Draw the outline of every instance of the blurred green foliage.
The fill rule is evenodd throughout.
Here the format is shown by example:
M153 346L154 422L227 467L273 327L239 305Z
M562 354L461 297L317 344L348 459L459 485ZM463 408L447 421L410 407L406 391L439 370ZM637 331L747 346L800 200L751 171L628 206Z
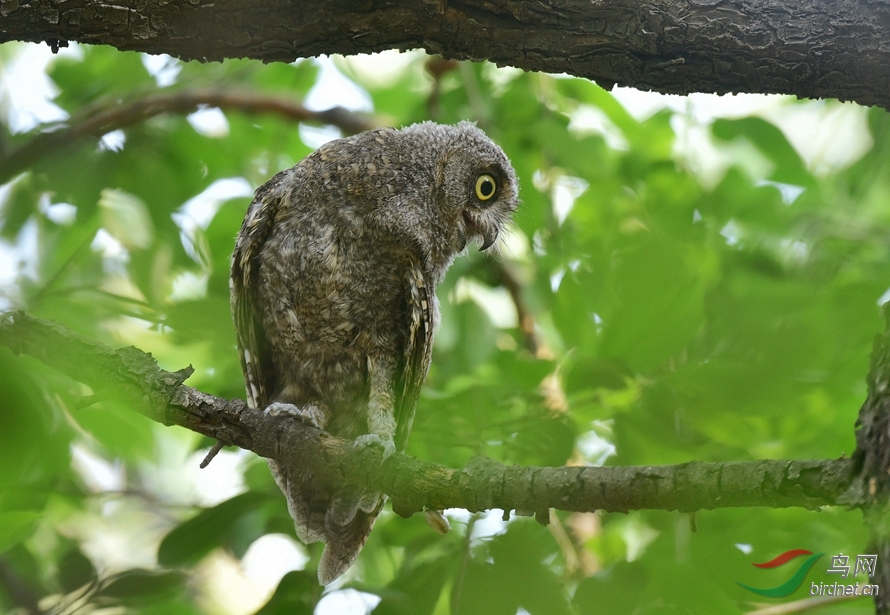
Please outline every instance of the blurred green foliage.
M709 182L678 152L683 113L664 109L638 120L610 93L587 81L461 63L441 76L436 103L425 56L415 55L386 83L343 62L341 69L368 92L376 115L397 126L431 118L447 123L473 119L508 153L523 183L515 233L494 261L473 251L456 262L439 291L444 318L407 452L455 468L477 454L516 464L606 463L620 465L777 458L832 458L852 453L871 340L881 327L877 303L890 285L890 117L879 108L866 111L873 144L855 164L815 176L778 126L758 116L716 120L707 128L713 143L735 156L716 182ZM202 218L182 206L219 180L240 178L253 189L311 151L296 124L275 114L247 115L229 110L221 131L200 131L183 115L163 114L124 129L122 146L81 140L44 157L0 192L0 239L18 247L22 266L2 306L49 318L115 346L132 344L152 352L168 370L194 364L190 385L227 398L244 395L228 307L228 258L249 197L210 198ZM186 455L211 443L149 422L112 402L77 409L88 389L26 358L16 359L0 347L0 610L65 604L66 614L115 605L130 613L245 613L206 596L215 555L238 561L264 533L294 534L284 503L262 462L243 457L243 493L214 506L166 493ZM742 590L735 581L764 586L785 580L750 567L792 547L849 555L862 552L866 539L859 512L740 509L698 513L694 534L687 516L660 511L575 515L557 512L549 529L521 517L490 531L494 517L457 517L449 536L434 535L417 515L408 521L384 512L346 585L380 597L375 614L517 614L741 613L762 599ZM50 63L49 74L60 90L55 102L73 116L91 104L201 87L303 99L320 78L316 61L266 66L252 62L168 64L180 73L172 84L160 87L137 54L80 46L81 58L61 57ZM287 572L259 613L312 613L323 593L314 580L319 548L308 547L306 570ZM104 556L83 521L146 536L155 551L148 564ZM542 350L532 355L503 284L504 274L520 285ZM105 488L82 458L83 450L116 470L121 487ZM4 122L0 133L7 152L27 142L43 128L15 135ZM823 613L870 613L868 599L824 607ZM601 117L602 130L577 129L572 120L582 111ZM765 170L758 177L750 171L753 156Z

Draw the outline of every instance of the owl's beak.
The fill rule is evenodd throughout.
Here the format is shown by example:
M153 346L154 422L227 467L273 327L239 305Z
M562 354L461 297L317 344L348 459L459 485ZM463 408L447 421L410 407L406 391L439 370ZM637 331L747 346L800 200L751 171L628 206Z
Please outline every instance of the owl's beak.
M492 227L492 228L486 230L486 232L482 233L483 243L480 248L480 252L486 250L494 244L498 237L498 233L497 228Z
M488 220L474 216L470 211L464 211L463 216L468 234L480 236L482 244L479 250L484 251L491 247L496 241L498 237L498 228Z

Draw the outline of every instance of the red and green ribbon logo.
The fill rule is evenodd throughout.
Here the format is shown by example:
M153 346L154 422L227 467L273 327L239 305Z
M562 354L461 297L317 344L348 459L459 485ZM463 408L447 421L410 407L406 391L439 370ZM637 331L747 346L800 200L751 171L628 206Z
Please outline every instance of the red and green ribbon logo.
M803 549L795 549L784 552L766 563L753 563L755 567L767 569L780 567L792 560L805 555L809 556L799 567L795 573L786 581L777 586L769 588L756 588L737 582L741 586L750 591L765 597L781 598L789 595L799 588L807 574L815 563L824 553L814 554L810 551Z

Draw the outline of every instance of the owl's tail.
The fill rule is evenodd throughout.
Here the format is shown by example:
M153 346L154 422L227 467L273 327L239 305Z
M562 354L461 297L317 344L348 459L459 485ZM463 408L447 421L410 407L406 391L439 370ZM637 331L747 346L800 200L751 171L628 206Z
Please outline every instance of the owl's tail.
M321 485L309 474L291 466L286 466L269 459L269 466L278 485L286 496L289 513L294 520L297 536L306 544L321 541L326 543L318 568L318 577L320 584L327 585L341 576L355 561L367 540L376 519L384 503L383 494L365 491L349 486L331 486Z
M320 584L326 585L338 578L354 563L370 534L384 501L383 494L371 492L364 492L354 490L338 493L331 503L326 515L325 530L325 546L318 568L318 577Z

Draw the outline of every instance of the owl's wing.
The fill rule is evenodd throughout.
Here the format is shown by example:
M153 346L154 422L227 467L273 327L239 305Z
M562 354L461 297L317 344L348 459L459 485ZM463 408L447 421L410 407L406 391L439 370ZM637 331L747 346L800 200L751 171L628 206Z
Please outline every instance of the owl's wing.
M430 365L432 352L435 311L433 288L432 282L426 277L418 262L414 262L410 270L408 283L410 288L408 312L408 332L404 353L404 366L395 385L396 399L395 417L397 424L395 443L398 451L404 450L413 422L416 404Z
M288 197L286 188L292 181L288 170L280 173L258 189L249 207L237 239L233 256L231 275L231 301L241 363L246 382L248 404L254 408L265 410L280 387L277 371L273 362L271 346L265 332L258 294L260 290L260 257L276 223L276 217ZM294 520L297 535L306 544L327 538L325 532L325 512L328 499L323 490L316 493L311 475L270 458L269 465L273 477L287 499L289 513Z
M270 397L276 389L275 373L268 341L265 335L257 297L260 253L273 228L275 219L282 197L280 187L285 175L281 173L258 189L249 207L237 239L233 255L230 283L231 301L241 363L246 382L248 404L253 408L264 409L271 402Z

